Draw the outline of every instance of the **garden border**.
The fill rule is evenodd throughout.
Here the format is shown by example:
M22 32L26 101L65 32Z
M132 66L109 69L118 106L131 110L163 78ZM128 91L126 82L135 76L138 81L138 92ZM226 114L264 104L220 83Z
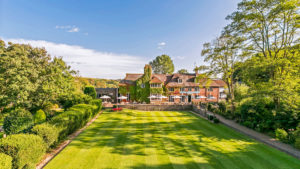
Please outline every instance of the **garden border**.
M216 114L213 114L221 121L219 122L235 130L252 138L256 140L274 148L294 157L298 159L300 159L300 151L296 149L290 145L280 142L275 139L263 134L248 128L237 123L232 120L227 119L220 115ZM203 118L207 119L205 117L201 111L202 110L196 109L193 106L194 110L190 112L202 118Z
M103 113L103 110L102 110L92 119L83 127L75 132L68 136L68 139L64 141L57 147L50 152L44 155L43 159L40 162L36 167L36 169L41 169L43 168L55 157L68 145L80 134L89 126Z

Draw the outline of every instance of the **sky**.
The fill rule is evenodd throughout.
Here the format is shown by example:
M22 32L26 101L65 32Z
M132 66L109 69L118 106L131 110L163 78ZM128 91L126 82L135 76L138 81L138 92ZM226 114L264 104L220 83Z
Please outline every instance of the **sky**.
M170 56L174 63L176 71L183 68L192 73L194 66L204 64L201 55L201 50L204 43L211 41L221 33L223 27L230 23L224 18L236 10L239 0L122 0L53 0L49 1L37 0L0 0L0 38L6 42L30 44L35 47L44 47L51 56L61 56L70 65L72 69L79 71L81 76L86 77L114 79L119 79L124 78L126 73L142 73L144 65L159 55L166 54Z

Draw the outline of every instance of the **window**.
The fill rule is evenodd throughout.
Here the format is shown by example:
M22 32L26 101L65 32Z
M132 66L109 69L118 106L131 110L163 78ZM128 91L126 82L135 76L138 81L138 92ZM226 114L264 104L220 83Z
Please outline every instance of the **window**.
M174 96L169 96L169 102L174 102Z
M141 85L141 88L145 88L145 84L143 82Z
M169 91L173 92L174 90L174 88L169 88Z
M182 83L182 79L178 79L178 83Z
M161 84L157 83L151 83L150 86L152 88L160 88L161 86Z
M199 87L195 87L195 91L199 91L200 88Z
M213 91L213 89L214 88L210 87L206 90L209 91Z
M188 91L192 91L192 90L191 86L189 89L188 87Z
M180 90L182 93L185 89L186 88L180 88Z
M185 96L181 96L181 102L185 102Z
M214 99L213 95L211 95L209 94L207 98L210 99Z

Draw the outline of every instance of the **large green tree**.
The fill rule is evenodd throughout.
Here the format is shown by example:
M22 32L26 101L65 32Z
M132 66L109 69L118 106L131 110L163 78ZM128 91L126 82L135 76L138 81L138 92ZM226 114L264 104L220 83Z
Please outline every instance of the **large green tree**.
M221 75L226 83L228 88L228 93L229 99L231 103L232 111L234 111L234 103L233 105L234 97L234 81L233 76L236 68L235 67L236 63L241 60L240 54L239 53L239 49L241 45L242 40L239 38L233 36L228 32L225 30L223 34L212 42L213 43L206 43L203 45L202 56L204 56L204 61L209 63L209 66L202 66L198 68L203 70L207 70L205 73L210 76L213 75Z
M58 58L54 57L53 60L44 48L34 48L29 45L7 43L9 45L5 45L4 41L0 40L0 107L3 107L4 109L18 107L22 107L32 111L45 108L51 103L55 103L60 96L74 91L74 80L72 76L74 72L70 70L70 67L66 65L62 58Z
M149 63L152 67L154 73L159 74L172 74L174 71L174 65L172 59L171 60L170 56L166 55L160 55L162 56L157 56L154 60Z
M238 10L226 18L232 21L226 28L235 34L233 35L245 39L242 50L244 55L251 57L246 62L244 66L244 75L246 76L244 79L247 83L259 97L272 97L277 109L279 109L282 102L291 106L297 105L297 99L299 102L299 92L300 74L299 69L300 65L299 58L299 2L298 0L244 0L238 4Z

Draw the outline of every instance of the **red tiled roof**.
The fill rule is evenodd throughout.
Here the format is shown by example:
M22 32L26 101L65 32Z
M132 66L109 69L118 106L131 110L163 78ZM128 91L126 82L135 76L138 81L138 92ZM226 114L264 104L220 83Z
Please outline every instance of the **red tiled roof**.
M213 79L208 81L207 79L201 79L199 83L195 83L196 74L188 74L190 73L182 74L176 73L171 75L159 74L152 74L151 80L150 83L163 83L168 87L196 87L200 85L204 86L208 85L212 87L224 87L227 85L226 84L223 80L217 79ZM120 85L121 84L135 84L133 83L144 75L142 74L135 74L127 73L125 79L121 81ZM178 79L182 79L182 83L178 83Z
M155 76L151 76L153 77L151 78L150 83L163 83L163 81L162 81L156 77Z
M135 81L139 79L139 78L143 76L143 74L136 74L126 73L126 76L124 80L128 80Z

